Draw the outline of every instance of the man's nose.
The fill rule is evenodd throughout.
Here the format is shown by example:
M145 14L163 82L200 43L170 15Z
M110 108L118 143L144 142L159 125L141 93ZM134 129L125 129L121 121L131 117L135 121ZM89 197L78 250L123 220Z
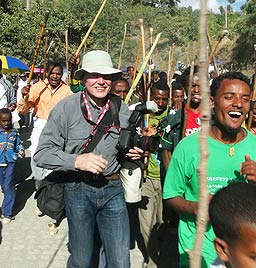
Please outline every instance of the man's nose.
M238 96L235 96L233 105L234 105L238 107L242 107L242 98Z
M100 84L104 84L105 83L105 79L103 77L99 77L98 80L99 85Z

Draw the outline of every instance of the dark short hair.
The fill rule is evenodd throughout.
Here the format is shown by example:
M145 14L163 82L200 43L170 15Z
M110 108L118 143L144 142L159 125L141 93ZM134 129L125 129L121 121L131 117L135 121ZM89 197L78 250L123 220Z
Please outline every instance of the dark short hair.
M159 78L162 79L167 79L167 73L163 71L162 71L160 72L159 73Z
M183 85L175 81L173 81L172 84L172 90L184 90L183 86L181 86Z
M242 73L240 72L227 72L225 73L220 75L214 79L213 79L212 83L210 87L210 92L212 97L215 97L217 91L220 87L221 82L226 79L230 80L234 80L235 79L240 80L244 82L251 88L250 81L248 77Z
M180 78L180 81L179 81L183 86L185 89L186 85L186 84L189 78L191 67L192 66L190 66L186 68L183 72ZM195 74L199 73L199 67L198 65L194 65L194 69L193 74Z
M0 110L0 114L8 114L12 119L12 114L10 110L7 108L1 108Z
M46 67L46 70L48 74L51 74L52 70L56 67L60 67L62 73L63 75L63 66L59 63L48 63Z
M233 183L226 187L218 191L213 197L210 202L209 209L209 216L215 233L218 238L222 239L228 243L231 243L236 240L240 239L240 227L242 223L251 224L256 224L256 211L255 207L256 201L256 185L248 183L238 182L237 183Z
M151 88L151 91L156 90L164 90L169 91L170 89L168 85L165 80L160 80L154 83L153 84Z

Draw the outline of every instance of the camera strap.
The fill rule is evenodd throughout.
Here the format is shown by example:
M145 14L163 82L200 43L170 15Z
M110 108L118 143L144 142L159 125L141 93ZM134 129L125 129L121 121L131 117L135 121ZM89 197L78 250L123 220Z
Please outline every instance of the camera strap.
M110 102L109 104L109 108L104 114L102 118L98 124L96 124L89 119L88 116L88 112L86 108L83 96L83 94L81 94L80 101L81 110L85 120L91 124L93 123L94 125L94 133L91 133L91 136L83 146L83 152L88 153L88 152L92 152L103 136L109 129L113 122L117 126L121 125L120 124L119 119L119 112L121 104L121 99L117 96L111 95L110 93L109 98Z

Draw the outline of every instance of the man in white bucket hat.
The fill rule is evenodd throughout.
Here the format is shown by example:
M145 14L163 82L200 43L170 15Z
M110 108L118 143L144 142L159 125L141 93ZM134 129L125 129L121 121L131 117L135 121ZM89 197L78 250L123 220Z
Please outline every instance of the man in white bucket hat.
M121 166L117 160L117 152L116 145L118 141L121 127L127 127L130 113L125 104L121 101L118 115L119 119L119 127L112 123L108 125L100 125L108 114L108 110L112 111L113 102L109 92L113 76L121 71L114 68L109 54L103 51L95 50L84 55L81 69L77 70L75 74L76 79L80 79L85 88L82 92L75 94L59 103L52 112L45 128L42 133L34 159L38 165L50 169L63 171L67 173L68 180L64 188L64 195L66 212L69 228L69 243L71 255L68 260L67 268L87 268L91 267L95 226L97 222L101 240L106 253L107 266L111 268L130 268L129 251L129 223L119 171ZM104 128L104 134L92 151L84 153L85 148L90 145L90 141L94 141L93 136L96 132L99 125ZM135 147L128 152L125 156L133 160L139 159L143 151Z

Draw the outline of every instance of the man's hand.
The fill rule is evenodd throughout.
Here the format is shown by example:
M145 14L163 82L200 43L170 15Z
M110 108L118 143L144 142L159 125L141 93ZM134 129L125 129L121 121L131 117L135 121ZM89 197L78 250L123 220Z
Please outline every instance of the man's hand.
M78 65L80 61L80 56L79 55L77 56L74 54L73 53L69 59L69 62L73 68L78 66Z
M103 172L106 167L108 162L100 155L97 155L93 153L86 153L77 156L75 162L75 168L82 171L88 171L95 174L99 174Z
M22 88L21 91L23 98L28 98L29 94L30 86L26 86Z
M241 165L240 173L241 175L245 175L247 180L252 182L256 183L256 162L252 160L251 159L249 155L245 155L245 163L244 161Z
M182 101L177 101L172 104L172 108L176 111L182 108Z
M139 160L141 158L144 151L141 149L137 147L133 147L135 148L129 149L129 152L125 155L128 157L132 160Z
M8 109L12 112L15 110L16 106L16 104L15 103L12 103L8 104Z
M141 131L141 134L144 136L153 136L157 134L157 129L155 125L151 125L153 126L143 128Z

